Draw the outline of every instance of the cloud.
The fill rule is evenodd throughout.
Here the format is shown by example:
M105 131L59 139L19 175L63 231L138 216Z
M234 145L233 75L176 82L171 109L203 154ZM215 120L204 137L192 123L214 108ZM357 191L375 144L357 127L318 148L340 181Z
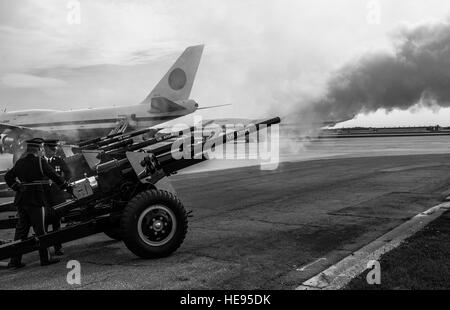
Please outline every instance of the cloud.
M127 66L138 64L150 66L143 67L150 70L146 79L131 76L131 80L112 90L110 97L104 95L105 103L112 102L127 95L132 99L135 88L129 85L141 85L148 80L142 91L146 93L151 89L150 81L157 81L186 46L205 42L206 47L192 95L202 105L229 103L236 104L228 111L231 115L238 113L242 116L261 116L268 106L282 100L291 100L298 92L286 93L301 84L302 91L315 88L323 77L318 72L324 69L323 62L331 63L331 59L325 57L326 52L316 50L311 42L310 29L301 25L316 21L314 15L322 14L331 23L333 19L337 22L336 13L324 13L319 10L326 6L325 2L316 4L312 12L304 13L305 2L286 0L279 2L247 0L241 1L192 0L188 1L81 1L81 25L69 25L66 21L67 9L63 1L26 2L23 6L12 7L10 16L14 16L0 25L0 42L3 48L0 52L0 59L7 65L0 67L0 74L22 73L60 80L59 71L51 68L66 68L64 79L71 79L69 95L65 103L69 109L73 105L91 105L97 95L90 99L84 95L94 93L99 84L107 84L112 80L123 80L124 75L129 77ZM118 66L114 76L103 74L102 65L113 65ZM83 82L89 79L80 68L89 68L96 80L89 84ZM3 92L0 97L4 101L9 102L11 92ZM50 89L45 96L60 98L59 90L49 95ZM15 99L16 108L29 104ZM322 24L315 29L325 32L327 27ZM46 70L46 75L34 73ZM308 79L309 87L304 79Z
M67 83L63 81L58 79L41 77L27 74L14 73L16 74L7 74L1 77L0 81L1 81L1 87L21 88L58 88L62 87L67 86Z

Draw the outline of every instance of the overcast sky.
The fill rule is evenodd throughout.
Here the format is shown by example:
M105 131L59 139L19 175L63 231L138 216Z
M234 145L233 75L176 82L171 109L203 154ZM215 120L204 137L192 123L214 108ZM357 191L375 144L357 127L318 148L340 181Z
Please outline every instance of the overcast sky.
M300 105L324 91L325 83L332 73L345 63L367 52L393 50L391 36L401 25L445 21L450 15L450 0L381 0L377 1L355 0L270 0L174 0L144 1L80 0L80 20L76 13L76 1L52 0L20 1L0 0L0 107L9 111L34 108L66 109L135 104L143 100L181 52L189 45L206 44L205 50L191 97L203 106L233 103L231 107L201 112L207 117L268 117L274 110L283 117L287 106ZM409 111L394 111L388 114L381 111L367 115L358 115L355 120L345 123L346 126L383 126L440 124L450 126L450 108L431 111L416 107ZM379 21L376 13L378 4L379 9Z

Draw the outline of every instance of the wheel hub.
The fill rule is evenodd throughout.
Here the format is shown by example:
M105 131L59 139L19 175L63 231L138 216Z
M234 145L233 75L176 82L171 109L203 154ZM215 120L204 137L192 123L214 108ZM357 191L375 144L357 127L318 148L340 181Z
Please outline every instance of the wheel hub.
M173 236L175 232L177 223L175 216L171 210L165 206L161 205L155 205L150 207L145 210L141 214L138 221L138 232L142 240L146 243L152 246L160 246L168 242Z
M162 230L163 226L163 222L159 220L157 221L155 221L152 226L152 229L158 232Z

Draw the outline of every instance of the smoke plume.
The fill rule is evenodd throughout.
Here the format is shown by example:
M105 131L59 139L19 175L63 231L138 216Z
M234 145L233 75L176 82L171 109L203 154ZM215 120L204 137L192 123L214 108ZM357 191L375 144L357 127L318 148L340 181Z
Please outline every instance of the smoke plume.
M396 109L406 110L417 104L431 108L450 106L450 22L424 24L413 27L404 27L396 31L392 36L394 49L393 53L373 53L363 56L339 69L328 81L326 91L322 97L294 114L294 118L316 122L326 121L331 119L340 120L345 120L359 113L366 113L382 109L389 111Z

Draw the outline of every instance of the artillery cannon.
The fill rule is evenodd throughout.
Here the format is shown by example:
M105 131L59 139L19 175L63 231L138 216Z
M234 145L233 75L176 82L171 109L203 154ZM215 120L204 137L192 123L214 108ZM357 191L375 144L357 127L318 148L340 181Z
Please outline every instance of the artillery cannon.
M177 197L167 178L178 171L209 159L207 153L212 147L231 142L280 122L278 117L246 126L241 129L211 137L202 137L199 141L193 134L194 127L186 131L166 134L144 141L135 142L132 138L147 133L149 129L123 134L117 134L88 141L80 144L77 149L78 154L66 159L77 180L72 183L74 190L74 197L61 204L54 207L56 213L67 225L59 231L51 232L41 236L34 236L25 240L12 242L0 245L0 259L6 258L35 251L42 247L49 247L57 243L64 243L94 234L103 232L111 238L123 241L127 248L136 255L142 258L158 258L170 255L181 245L187 233L189 213ZM11 218L0 221L0 229L9 229L14 227L17 219Z

